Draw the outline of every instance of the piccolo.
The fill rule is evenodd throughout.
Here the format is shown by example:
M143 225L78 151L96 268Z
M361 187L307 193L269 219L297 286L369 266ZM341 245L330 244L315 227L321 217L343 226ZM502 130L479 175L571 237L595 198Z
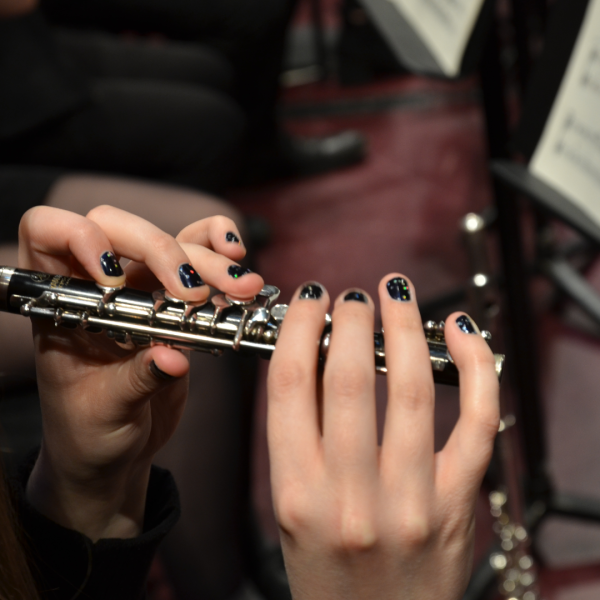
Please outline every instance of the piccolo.
M274 350L280 328L289 306L276 303L280 292L275 286L265 285L259 294L251 300L239 301L217 292L204 303L187 302L170 296L163 290L151 293L126 287L104 287L92 281L5 266L0 268L0 310L29 317L51 319L58 326L69 328L82 328L92 333L104 332L115 341L130 348L160 344L179 349L209 352L218 356L227 349L254 354L269 358ZM443 323L428 321L424 327L435 382L457 386L459 382L458 371L446 346ZM378 373L386 374L384 333L374 333L375 368ZM320 343L320 359L326 360L331 337L331 317L327 315ZM501 378L504 362L504 355L495 354L496 375ZM485 330L481 335L489 342L491 336Z

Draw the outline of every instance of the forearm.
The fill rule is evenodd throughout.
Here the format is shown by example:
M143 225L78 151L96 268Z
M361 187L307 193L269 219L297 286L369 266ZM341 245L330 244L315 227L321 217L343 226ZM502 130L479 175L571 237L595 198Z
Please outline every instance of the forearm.
M139 535L143 529L145 501L150 473L150 464L135 465L120 469L115 473L82 478L72 476L53 460L42 450L36 462L26 487L27 501L39 512L59 525L86 535L94 542L106 538L133 538Z
M0 0L0 18L8 18L26 14L34 10L38 5L38 0Z

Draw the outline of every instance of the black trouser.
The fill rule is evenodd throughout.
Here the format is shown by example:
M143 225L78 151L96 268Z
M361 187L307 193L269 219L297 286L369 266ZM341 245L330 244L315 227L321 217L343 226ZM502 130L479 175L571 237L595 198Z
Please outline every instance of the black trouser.
M222 191L232 179L232 164L243 137L244 119L240 110L227 92L233 78L228 62L214 51L181 44L155 45L150 43L121 40L108 35L61 32L55 35L62 51L90 80L90 103L56 122L49 123L15 139L3 141L0 147L0 162L30 164L131 175L188 185L198 189L216 192Z
M85 0L42 0L42 7L50 22L76 28L99 29L112 32L134 31L140 33L161 33L172 39L203 42L220 51L230 60L235 72L234 96L245 112L248 124L248 137L253 144L269 143L276 133L276 105L286 32L297 0Z

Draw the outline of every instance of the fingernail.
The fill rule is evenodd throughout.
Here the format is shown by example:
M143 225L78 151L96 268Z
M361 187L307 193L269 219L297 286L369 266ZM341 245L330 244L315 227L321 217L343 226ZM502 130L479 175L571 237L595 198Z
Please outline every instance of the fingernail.
M362 302L368 304L368 300L365 294L362 293L357 291L353 291L351 292L350 292L344 296L344 301L355 301Z
M107 276L115 277L119 277L123 275L123 271L122 268L113 252L107 251L101 255L100 260L101 265L104 272Z
M473 323L469 317L465 315L460 315L456 320L458 327L464 332L468 334L476 334L477 332Z
M304 286L299 295L299 299L319 299L323 294L323 289L320 284L316 283L309 283Z
M182 264L179 268L179 275L182 283L184 287L189 288L199 287L200 286L205 285L203 281L195 269L189 264Z
M152 361L149 366L151 373L156 377L163 380L170 381L178 378L177 377L170 375L159 369L154 361Z
M228 268L228 273L232 278L237 279L241 277L246 274L251 273L250 269L242 267L238 265L230 265Z
M241 245L241 242L237 235L233 232L227 232L225 238L226 236L226 241L229 242L236 243Z
M387 282L387 289L389 294L392 299L402 301L411 301L411 296L410 289L408 283L406 279L399 277L395 277Z

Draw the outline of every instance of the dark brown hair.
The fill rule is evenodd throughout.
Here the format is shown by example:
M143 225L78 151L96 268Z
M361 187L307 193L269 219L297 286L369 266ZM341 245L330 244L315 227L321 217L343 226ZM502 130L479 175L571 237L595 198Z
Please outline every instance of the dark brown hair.
M0 459L0 600L40 600L29 566L13 501L4 474L4 468Z

